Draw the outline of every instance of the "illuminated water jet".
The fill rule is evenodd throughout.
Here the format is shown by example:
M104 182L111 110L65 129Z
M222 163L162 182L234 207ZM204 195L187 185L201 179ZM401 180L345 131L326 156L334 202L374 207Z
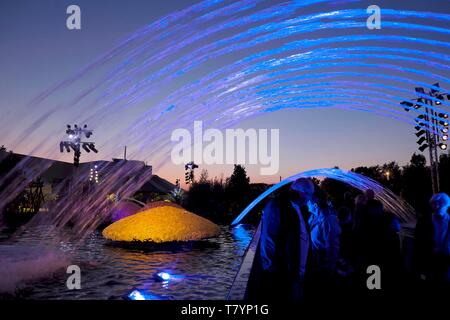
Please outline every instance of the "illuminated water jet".
M397 102L393 96L404 96L405 80L425 86L428 80L416 81L418 76L448 83L448 55L450 44L431 35L448 35L446 24L450 19L446 14L383 8L383 28L390 31L382 35L363 33L358 28L365 29L366 10L352 5L353 1L336 3L332 1L311 1L276 3L265 1L249 1L227 2L204 1L185 10L167 16L138 30L77 74L37 97L33 103L45 101L51 106L53 98L63 92L67 93L67 105L80 114L80 106L90 106L83 109L82 117L97 127L98 119L106 120L119 112L135 109L135 120L118 127L110 141L103 141L102 149L117 150L110 142L127 139L130 144L139 145L138 153L141 158L145 150L152 150L152 156L145 156L147 161L155 163L155 150L165 151L162 138L176 125L186 127L189 121L211 119L211 124L217 127L229 126L232 117L239 115L239 122L264 111L276 111L290 106L283 102L287 92L279 89L273 80L283 79L315 85L321 82L320 78L310 78L311 73L321 75L333 68L369 69L360 73L374 81L366 88L378 90L383 83L398 92L387 99L385 110L378 112L380 104L373 101L364 109L402 121L408 121L406 117L396 117ZM343 103L331 97L326 102L318 92L306 97L300 92L289 103L299 108L338 107ZM361 91L343 99L350 110L363 110L358 99L365 99ZM60 102L58 109L54 109L39 121L42 125L57 112L60 117L65 104ZM263 85L272 86L270 95L262 94L257 88ZM72 91L74 83L83 80L90 84ZM349 75L335 73L335 80L349 80ZM318 31L333 29L332 35L326 37ZM205 67L213 58L215 70ZM355 83L362 81L356 73L352 76ZM427 37L417 37L417 31L424 31ZM331 94L335 94L336 87L328 87ZM233 55L232 61L219 59ZM378 59L380 63L366 63L372 59ZM406 71L412 75L401 78ZM42 144L39 152L46 150ZM297 64L307 65L298 69ZM376 73L369 70L377 67ZM425 45L428 50L420 50Z
M415 213L412 207L402 199L394 194L394 193L377 182L360 174L333 168L334 169L318 169L302 172L285 179L282 181L272 186L259 196L237 216L231 224L234 225L239 224L246 215L259 203L272 193L282 187L300 178L307 178L318 177L329 178L343 182L361 191L365 191L369 189L374 190L376 198L382 202L385 210L395 215L403 222L411 222L415 220Z
M59 159L58 151L52 139L62 128L52 128L51 134L45 129L56 123L72 123L74 119L90 125L100 131L107 128L110 134L97 141L105 159L121 154L122 145L133 145L136 149L129 156L147 161L157 168L168 160L170 149L170 134L174 128L190 128L194 120L202 120L207 127L226 128L252 117L289 108L343 108L371 113L400 121L411 123L421 110L413 110L408 114L399 114L398 102L408 96L411 84L428 88L438 79L444 87L450 84L448 75L450 50L448 23L450 19L448 14L409 10L405 3L405 10L383 9L383 34L371 33L365 27L366 12L357 1L329 1L325 0L291 1L276 3L269 1L211 1L202 2L148 24L124 39L77 73L36 96L29 105L10 112L0 119L0 135L14 142L8 147L15 149L22 147L27 137L40 137L29 153ZM142 173L140 168L115 164L109 170L110 176L95 192L80 201L82 177L71 177L75 186L73 193L62 198L48 217L37 216L27 227L38 225L44 221L55 224L52 233L57 233L71 223L82 240L103 222L112 206L106 199L112 188L129 197L151 176L151 172ZM0 194L0 209L17 196L26 185L45 171L30 158L24 158L10 174L11 182ZM110 128L108 120L127 111L127 119ZM393 211L407 219L412 216L394 206L390 198ZM20 120L13 129L10 125L16 112L21 114ZM434 107L437 112L448 111L448 102ZM25 168L31 168L23 180L16 176ZM68 180L55 187L61 191ZM127 180L126 176L137 176L136 180Z

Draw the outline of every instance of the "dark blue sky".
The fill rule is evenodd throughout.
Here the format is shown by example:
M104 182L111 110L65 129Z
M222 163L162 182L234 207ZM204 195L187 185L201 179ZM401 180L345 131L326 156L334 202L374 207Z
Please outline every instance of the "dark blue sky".
M25 106L38 94L55 84L70 76L108 50L124 37L167 14L186 8L199 1L176 0L158 1L130 0L126 1L86 0L67 1L59 0L6 0L0 2L0 109L13 120L1 128L0 144L11 145L12 137L24 130L18 124L26 110ZM370 113L339 110L322 109L306 110L290 109L262 115L242 122L237 127L250 128L280 128L280 173L275 177L258 177L258 167L249 166L249 170L254 180L271 182L303 170L337 165L343 168L376 164L393 160L405 164L417 147L412 125ZM450 14L449 1L417 1L376 1L380 8L402 9ZM80 5L82 12L82 31L68 31L65 25L66 15L65 10L70 3ZM160 170L159 174L172 180L183 175L183 168L169 164ZM228 175L233 167L228 165L204 167L210 171L210 176ZM28 153L40 142L38 137L33 137L14 151ZM361 1L348 4L351 8L366 7L374 1ZM64 155L62 159L70 161L70 155ZM332 7L327 6L322 10L331 11ZM52 130L61 124L54 123ZM83 160L94 159L91 155ZM437 37L443 42L449 40ZM417 80L430 81L426 78Z

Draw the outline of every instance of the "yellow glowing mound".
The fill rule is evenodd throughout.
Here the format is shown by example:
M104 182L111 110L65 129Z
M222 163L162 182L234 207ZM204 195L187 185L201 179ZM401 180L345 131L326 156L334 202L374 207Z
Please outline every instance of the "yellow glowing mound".
M130 241L153 242L158 243L174 241L190 241L203 239L216 236L219 232L219 227L208 220L183 209L171 206L158 206L140 212L117 221L105 228L102 233L105 238L116 241Z

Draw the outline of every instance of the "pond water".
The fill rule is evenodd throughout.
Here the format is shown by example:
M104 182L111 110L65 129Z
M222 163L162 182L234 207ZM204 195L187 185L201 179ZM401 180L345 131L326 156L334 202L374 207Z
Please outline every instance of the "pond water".
M128 248L113 246L104 239L99 232L93 233L84 244L78 246L65 242L59 244L60 249L70 254L70 264L78 265L81 269L81 290L69 290L66 286L66 281L69 276L64 268L59 268L51 276L30 282L15 293L22 298L31 299L122 299L126 297L134 290L133 296L139 295L151 299L174 299L178 300L205 299L225 299L236 275L247 247L254 233L255 227L248 225L239 225L235 227L222 226L218 237L200 242L192 245L185 245L174 248L162 248L157 250L141 248ZM35 254L39 254L39 246L46 242L37 231L24 233L19 240L12 241L3 234L0 244L0 255L7 255L8 247L12 253L17 249L25 246ZM158 281L153 276L160 272L167 272L170 276L169 281Z

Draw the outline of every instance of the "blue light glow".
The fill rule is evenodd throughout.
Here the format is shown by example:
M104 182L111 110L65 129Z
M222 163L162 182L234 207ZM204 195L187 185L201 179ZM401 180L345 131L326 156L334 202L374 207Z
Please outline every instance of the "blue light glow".
M163 297L157 296L150 293L145 292L145 293L139 290L136 289L127 295L128 299L133 300L165 300Z
M146 300L144 296L137 290L135 290L131 292L128 296L131 300Z
M430 89L432 83L440 81L442 94L448 94L448 64L450 43L446 40L450 32L447 26L450 16L443 13L383 8L383 34L366 32L366 8L349 8L344 4L358 1L305 0L277 3L261 0L243 0L231 3L206 0L179 12L175 12L137 30L76 74L40 94L32 101L36 111L42 113L41 103L55 106L47 110L45 119L56 113L58 105L70 105L75 116L81 115L91 122L136 108L120 129L113 133L105 146L113 157L118 142L126 136L127 144L134 145L141 159L152 163L154 169L166 163L171 143L167 138L174 128L188 128L194 119L202 119L205 124L218 129L227 128L254 116L289 108L303 109L332 108L369 112L403 122L413 123L420 110L404 113L398 102L410 97L410 86L419 86ZM428 106L438 112L446 112L450 104L445 100L441 105ZM76 86L76 81L93 81L89 86ZM37 118L35 113L25 113L32 119ZM64 101L53 101L60 96L66 97ZM17 148L16 143L11 143L11 148ZM214 60L214 69L208 67ZM17 139L18 145L24 139Z
M242 243L248 244L252 238L253 234L250 230L252 230L249 228L245 226L247 225L238 224L240 225L236 225L231 231L234 238L238 241Z
M355 188L364 191L371 189L375 192L376 196L383 204L386 209L396 215L401 221L413 221L415 217L414 209L388 189L372 179L356 173L333 168L331 169L326 168L324 169L318 169L302 172L299 173L285 179L269 188L259 196L246 208L238 216L231 224L236 225L260 202L273 192L287 184L291 183L300 178L325 177L340 181L346 183Z
M156 274L156 278L161 280L164 281L169 281L171 279L171 275L169 273L165 272L160 272Z

